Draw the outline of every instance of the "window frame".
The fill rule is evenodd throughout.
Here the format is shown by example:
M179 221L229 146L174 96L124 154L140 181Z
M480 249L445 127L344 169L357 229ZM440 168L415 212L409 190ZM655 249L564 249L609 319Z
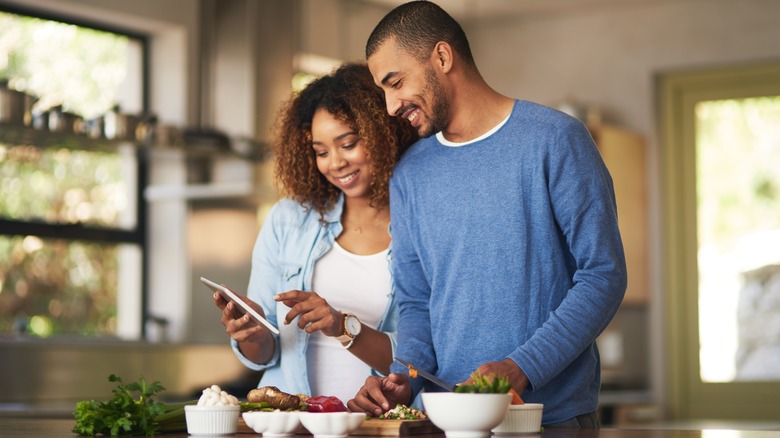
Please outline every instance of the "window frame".
M43 238L52 238L70 241L89 241L110 244L129 244L138 245L141 254L140 327L140 339L147 339L146 321L149 317L149 274L150 266L148 240L147 205L144 194L149 182L149 153L141 147L135 147L136 167L136 185L135 189L136 215L136 226L130 230L118 228L45 222L38 220L26 221L12 220L0 216L0 235L11 236L25 236L32 235ZM0 11L13 14L68 24L121 35L135 41L141 48L141 109L143 113L148 113L150 105L150 36L119 26L110 25L76 16L53 12L38 8L0 3ZM97 149L115 151L118 143L110 140L92 140L85 137L78 140L86 146L82 148L73 147L71 142L64 147L89 151L97 148L89 147L99 145ZM53 133L44 144L34 146L44 149L49 147L51 137L58 135ZM16 128L3 125L3 129L11 130ZM32 128L18 127L21 132Z

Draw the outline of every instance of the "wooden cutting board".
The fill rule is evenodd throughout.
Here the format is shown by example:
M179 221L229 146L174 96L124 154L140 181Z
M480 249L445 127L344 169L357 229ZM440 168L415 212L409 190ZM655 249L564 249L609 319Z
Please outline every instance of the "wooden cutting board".
M242 434L256 434L253 429L252 429L247 425L242 417L239 417L238 422L238 424L237 433Z
M422 420L377 419L372 418L366 420L359 428L350 434L358 436L394 436L403 437L415 435L439 434L443 432L438 428L428 419Z
M378 436L405 437L415 435L433 435L443 433L429 420L405 420L379 419L373 418L367 420L356 430L349 435L355 436ZM243 434L256 434L253 430L246 425L242 418L239 418L238 433ZM309 435L308 431L301 427L297 434Z

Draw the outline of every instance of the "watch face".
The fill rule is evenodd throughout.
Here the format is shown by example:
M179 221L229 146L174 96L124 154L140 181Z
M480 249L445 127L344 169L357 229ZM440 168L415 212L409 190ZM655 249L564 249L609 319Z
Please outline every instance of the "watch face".
M359 334L361 329L361 324L357 317L350 315L346 317L345 323L347 331L352 335L355 336Z

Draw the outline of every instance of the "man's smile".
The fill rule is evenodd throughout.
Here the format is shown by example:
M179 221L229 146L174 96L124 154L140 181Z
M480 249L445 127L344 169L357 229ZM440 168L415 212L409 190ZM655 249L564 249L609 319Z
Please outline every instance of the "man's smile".
M414 126L416 126L418 120L421 112L419 108L420 107L412 107L402 113L401 117L406 119Z

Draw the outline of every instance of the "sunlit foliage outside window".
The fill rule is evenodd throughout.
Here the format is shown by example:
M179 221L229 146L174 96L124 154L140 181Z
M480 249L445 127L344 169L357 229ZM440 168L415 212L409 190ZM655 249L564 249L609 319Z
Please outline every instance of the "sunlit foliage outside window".
M750 98L699 102L696 107L697 213L700 362L700 375L703 382L760 381L780 381L780 337L776 328L780 326L780 95Z
M105 335L114 333L116 312L116 246L87 242L78 242L48 239L44 240L34 236L1 236L0 241L0 267L3 277L2 293L0 297L0 309L2 313L2 333L24 333L44 337L59 334Z
M30 146L11 146L0 145L0 189L2 196L0 203L0 216L24 221L35 220L62 223L86 223L111 227L120 226L120 214L128 206L127 192L120 165L120 156L114 153L94 152L63 149L47 149Z
M8 234L6 230L0 230L0 336L113 335L116 331L119 248L125 245L117 242L91 241ZM132 198L135 188L127 177L127 162L117 152L82 150L52 146L7 144L0 135L0 219L33 223L72 224L113 229L131 229L137 226ZM0 12L0 80L6 80L11 88L36 96L39 110L55 106L88 119L103 114L115 104L117 91L127 72L126 61L128 37L62 23Z
M126 58L128 41L127 37L68 24L0 12L0 79L7 79L11 87L39 97L39 105L45 109L61 104L64 110L80 115L87 119L103 114L116 103L116 90L127 74Z

